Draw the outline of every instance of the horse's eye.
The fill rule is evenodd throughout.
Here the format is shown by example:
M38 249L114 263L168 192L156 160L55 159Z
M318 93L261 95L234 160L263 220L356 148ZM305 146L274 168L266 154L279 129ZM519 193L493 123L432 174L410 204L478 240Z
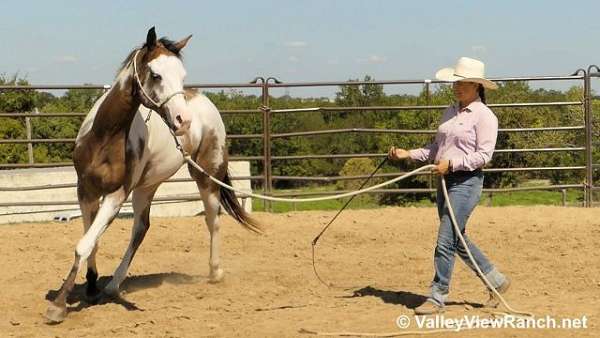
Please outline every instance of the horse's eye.
M151 75L152 79L155 80L161 80L161 76L159 74L152 72Z

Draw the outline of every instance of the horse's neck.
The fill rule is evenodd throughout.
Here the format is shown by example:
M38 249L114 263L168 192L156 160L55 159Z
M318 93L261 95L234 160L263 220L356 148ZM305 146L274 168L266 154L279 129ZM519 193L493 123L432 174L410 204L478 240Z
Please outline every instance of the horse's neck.
M140 105L139 99L132 97L132 82L130 78L123 80L118 80L112 87L104 100L98 109L92 127L92 131L98 136L113 135L126 133L129 129L133 119Z

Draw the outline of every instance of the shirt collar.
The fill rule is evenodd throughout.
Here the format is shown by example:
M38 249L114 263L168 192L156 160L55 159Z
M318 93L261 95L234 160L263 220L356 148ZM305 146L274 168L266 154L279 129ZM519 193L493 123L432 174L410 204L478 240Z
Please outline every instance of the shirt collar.
M458 101L455 105L457 113L458 112L472 112L474 109L474 105L475 105L482 102L479 96L477 99L476 99L464 108L462 109L461 110Z

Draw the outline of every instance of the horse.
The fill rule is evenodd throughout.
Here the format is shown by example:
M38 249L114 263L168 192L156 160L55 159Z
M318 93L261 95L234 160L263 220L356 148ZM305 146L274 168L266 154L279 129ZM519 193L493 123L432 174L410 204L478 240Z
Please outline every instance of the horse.
M186 73L182 60L181 51L190 40L191 35L177 42L164 38L158 39L153 26L147 33L145 45L133 50L123 62L110 89L96 101L84 120L77 135L73 155L73 160L77 175L77 192L85 233L76 245L74 262L56 297L48 306L46 317L50 323L61 323L67 316L66 300L74 285L79 268L87 259L86 298L95 302L102 296L119 297L119 287L125 278L129 267L150 226L149 216L152 199L159 185L178 171L184 163L184 156L179 147L210 175L230 185L225 128L218 109L206 96L196 90L184 90L183 84ZM205 219L210 234L209 283L219 283L225 275L220 262L219 210L221 206L237 221L251 231L261 233L260 224L248 215L240 205L232 191L223 189L188 164L188 171L198 187L205 210ZM98 277L95 258L100 237L109 226L131 193L134 219L129 245L110 281L101 292L96 285Z

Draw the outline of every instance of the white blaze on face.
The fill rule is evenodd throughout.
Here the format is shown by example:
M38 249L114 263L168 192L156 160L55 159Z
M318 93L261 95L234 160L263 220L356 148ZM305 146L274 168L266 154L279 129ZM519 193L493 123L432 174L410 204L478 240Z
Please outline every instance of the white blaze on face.
M191 114L189 114L186 101L184 95L179 94L169 98L174 93L183 91L183 82L186 75L186 72L180 59L175 56L161 55L147 64L153 73L159 75L161 79L154 79L150 78L149 81L152 85L152 89L161 103L168 99L164 106L166 113L170 115L170 118L176 129L180 129L183 126L185 130L191 122Z

